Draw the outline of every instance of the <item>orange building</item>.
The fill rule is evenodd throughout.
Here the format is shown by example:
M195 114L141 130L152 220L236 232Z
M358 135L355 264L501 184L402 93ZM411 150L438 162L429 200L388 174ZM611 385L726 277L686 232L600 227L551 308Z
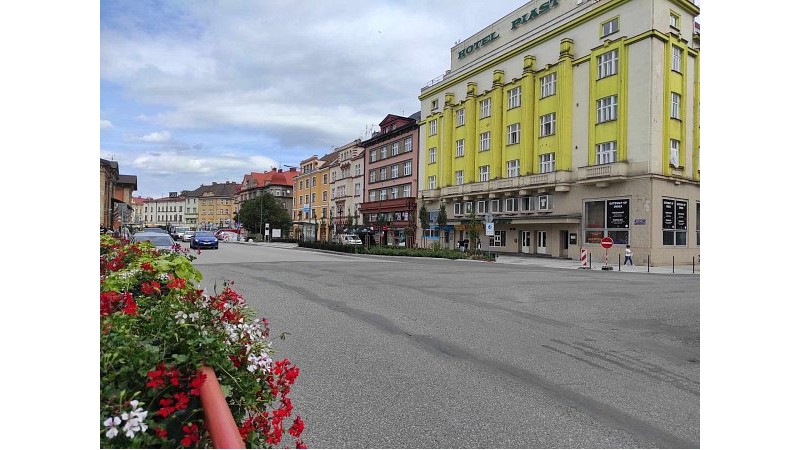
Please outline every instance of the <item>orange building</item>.
M330 218L329 203L331 192L330 168L338 161L338 153L331 153L320 158L316 155L300 162L300 173L293 179L293 220L292 237L308 241L329 239Z

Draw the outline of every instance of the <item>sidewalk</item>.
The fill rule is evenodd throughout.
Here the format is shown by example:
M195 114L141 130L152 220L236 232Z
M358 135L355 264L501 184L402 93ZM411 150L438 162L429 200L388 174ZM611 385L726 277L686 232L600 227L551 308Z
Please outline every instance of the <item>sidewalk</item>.
M581 269L580 261L557 258L537 257L506 255L498 255L495 263L502 264L531 265L543 267L582 270L594 270L601 271L605 261L593 261L591 268ZM649 273L672 274L680 274L699 275L700 271L700 267L697 263L693 269L692 265L676 265L673 270L672 264L665 266L649 267ZM615 271L648 273L648 267L645 265L639 265L633 266L629 265L620 267L616 261L609 261L609 266Z

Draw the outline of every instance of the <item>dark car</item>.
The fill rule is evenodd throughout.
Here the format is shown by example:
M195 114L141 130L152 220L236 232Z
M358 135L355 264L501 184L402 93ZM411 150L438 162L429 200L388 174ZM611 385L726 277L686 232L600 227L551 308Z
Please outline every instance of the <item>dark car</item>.
M142 230L142 232L151 232L160 233L169 234L165 229L157 227L147 227Z
M219 241L214 235L214 233L206 231L197 231L190 242L190 248L194 249L205 248L209 248L218 249L218 245Z

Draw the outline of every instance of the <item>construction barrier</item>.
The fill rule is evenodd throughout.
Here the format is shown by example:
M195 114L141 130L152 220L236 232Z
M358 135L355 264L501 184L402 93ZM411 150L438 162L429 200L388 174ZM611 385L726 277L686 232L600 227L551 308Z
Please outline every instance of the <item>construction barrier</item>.
M588 269L588 261L587 257L588 253L587 249L581 248L581 254L580 259L581 265L580 269Z

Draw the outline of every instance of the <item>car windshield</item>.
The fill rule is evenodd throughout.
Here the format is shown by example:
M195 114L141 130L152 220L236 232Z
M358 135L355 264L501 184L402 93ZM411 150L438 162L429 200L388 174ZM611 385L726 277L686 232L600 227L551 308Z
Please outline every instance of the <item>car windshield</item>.
M171 238L167 235L162 236L160 235L137 235L139 236L134 236L133 241L138 242L148 241L152 243L156 246L172 246L173 242Z
M195 233L195 237L214 237L213 233L204 231L200 231Z

